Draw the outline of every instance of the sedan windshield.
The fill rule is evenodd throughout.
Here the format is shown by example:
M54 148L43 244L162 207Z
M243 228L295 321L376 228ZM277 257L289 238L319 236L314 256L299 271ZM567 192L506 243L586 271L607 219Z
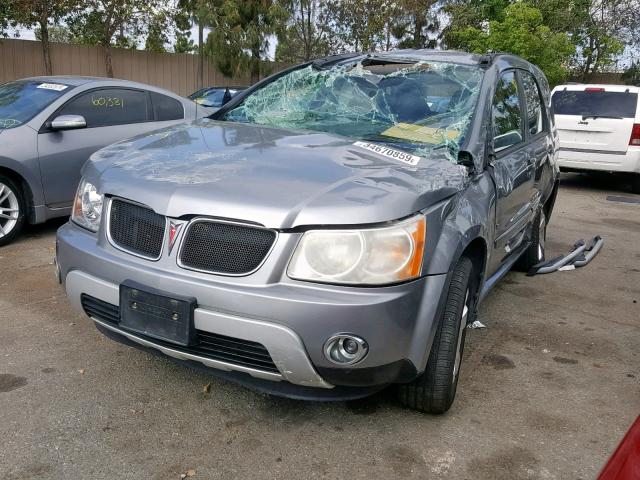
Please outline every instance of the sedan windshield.
M68 91L72 87L57 83L50 83L24 80L7 83L0 86L0 129L7 129L14 128L30 120L55 100Z
M259 89L244 99L242 103L223 115L223 120L285 128L310 130L331 133L366 141L387 144L420 155L427 155L436 148L448 154L450 160L456 162L459 149L466 134L475 108L483 72L479 67L442 62L415 60L391 61L383 59L368 58L360 61L340 64L327 69L320 69L311 65L290 72Z

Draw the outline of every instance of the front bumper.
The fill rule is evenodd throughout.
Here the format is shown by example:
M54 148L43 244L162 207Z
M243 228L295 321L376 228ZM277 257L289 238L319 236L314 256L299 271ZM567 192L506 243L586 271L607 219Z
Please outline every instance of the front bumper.
M399 381L408 381L424 369L434 335L441 294L446 282L446 275L429 276L406 284L377 288L360 288L313 284L281 278L259 283L249 277L235 278L201 274L181 269L170 262L150 262L117 250L103 239L69 223L59 229L57 245L57 264L70 301L78 308L82 308L82 295L88 295L115 306L119 306L119 285L127 279L172 294L196 297L198 304L194 319L196 329L217 334L260 343L267 349L279 372L271 372L205 357L170 347L122 329L93 317L101 329L140 347L153 349L177 360L199 364L224 372L240 372L260 381L268 381L277 389L287 390L287 384L326 390L341 386L376 387ZM328 361L322 353L324 342L330 337L343 331L361 336L368 342L370 349L364 360L353 366L341 367Z

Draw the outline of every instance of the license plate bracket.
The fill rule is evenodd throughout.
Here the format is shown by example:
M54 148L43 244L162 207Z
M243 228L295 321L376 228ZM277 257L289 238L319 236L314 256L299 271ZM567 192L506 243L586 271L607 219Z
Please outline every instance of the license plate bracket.
M150 337L183 346L193 345L195 341L194 313L197 303L195 298L171 294L127 280L120 285L120 326L124 329Z

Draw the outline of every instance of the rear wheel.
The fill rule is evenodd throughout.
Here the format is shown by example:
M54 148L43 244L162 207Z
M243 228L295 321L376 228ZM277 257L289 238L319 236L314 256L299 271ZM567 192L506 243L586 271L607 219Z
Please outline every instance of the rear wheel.
M521 271L528 271L535 265L545 260L545 249L547 220L543 207L534 220L532 228L531 241L529 246L521 256L516 265L517 269Z
M474 307L475 295L475 282L473 282L473 265L469 258L463 257L454 269L446 300L445 308L438 326L425 371L422 375L412 382L398 386L399 400L403 405L426 413L439 414L446 412L452 405L455 395L462 358L467 325Z
M0 175L0 246L10 243L20 232L24 226L25 218L25 202L21 191L14 181L6 176Z

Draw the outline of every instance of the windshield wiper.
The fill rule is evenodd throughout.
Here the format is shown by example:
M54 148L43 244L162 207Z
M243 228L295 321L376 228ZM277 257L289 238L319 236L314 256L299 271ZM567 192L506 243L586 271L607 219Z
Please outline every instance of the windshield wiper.
M618 119L622 119L624 117L616 116L603 115L589 114L583 114L582 116L582 120L585 120L589 118L597 119L598 118Z

